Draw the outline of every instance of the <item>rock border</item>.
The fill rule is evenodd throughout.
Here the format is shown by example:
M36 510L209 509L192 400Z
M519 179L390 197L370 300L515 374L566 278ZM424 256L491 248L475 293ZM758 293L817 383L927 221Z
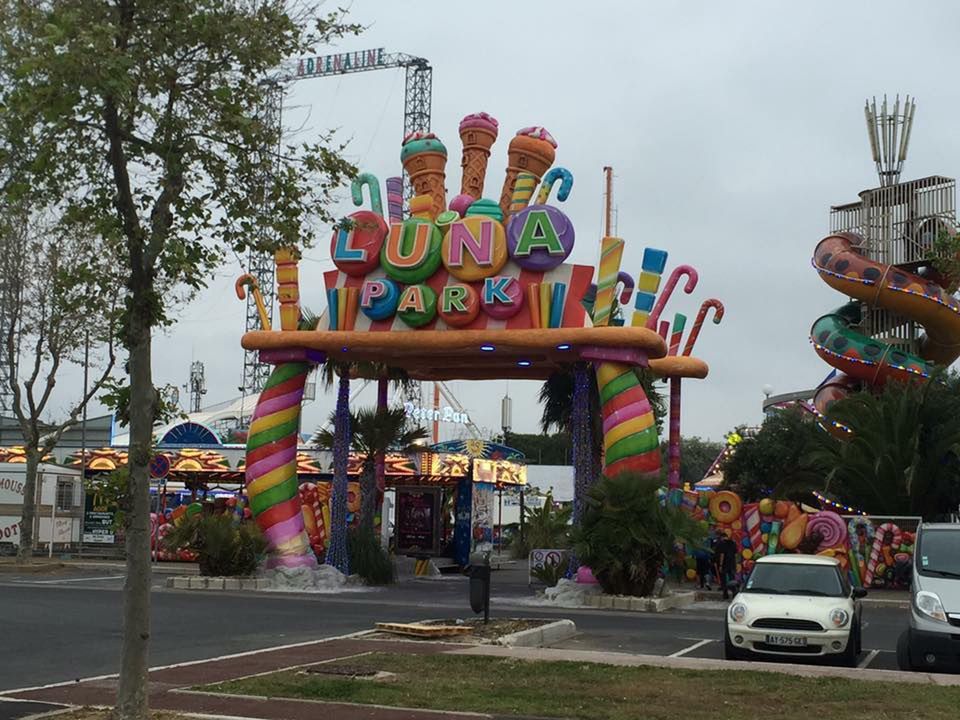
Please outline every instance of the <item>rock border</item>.
M213 577L194 575L196 576L179 576L166 578L166 588L186 590L213 590L246 591L268 590L274 586L270 579L249 577Z
M578 632L575 623L568 619L562 619L538 627L520 631L499 637L491 644L509 647L539 647L564 641L574 636Z
M632 596L594 595L584 597L586 607L590 607L637 612L660 613L670 610L684 608L692 606L696 600L696 592L682 592L673 594L660 598L649 598Z

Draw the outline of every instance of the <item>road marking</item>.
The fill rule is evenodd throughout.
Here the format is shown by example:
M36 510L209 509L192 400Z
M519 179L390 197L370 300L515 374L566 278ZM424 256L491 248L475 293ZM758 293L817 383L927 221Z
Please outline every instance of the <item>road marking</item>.
M215 662L264 653L327 643L335 641L360 637L374 633L374 630L365 630L343 635L246 651L207 658L148 668L148 672L187 667L209 662ZM28 692L76 685L82 683L100 681L119 677L119 673L111 673L102 675L42 685L0 691L0 700L5 696Z
M870 664L877 656L880 652L880 650L876 649L869 652L865 658L859 663L857 667L861 669L867 668Z
M715 641L712 639L704 639L690 646L667 656L675 658L683 656L690 652Z
M117 576L89 577L54 580L42 580L34 581L28 580L20 581L21 584L35 584L39 585L48 584L55 584L81 582L123 579L127 576L123 575L119 575Z

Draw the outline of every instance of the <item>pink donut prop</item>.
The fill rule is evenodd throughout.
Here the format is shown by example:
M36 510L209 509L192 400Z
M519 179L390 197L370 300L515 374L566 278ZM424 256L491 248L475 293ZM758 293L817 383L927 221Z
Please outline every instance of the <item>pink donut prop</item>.
M815 532L819 532L823 538L819 546L818 551L839 546L846 541L848 534L847 523L837 513L830 511L820 511L812 515L806 527L806 536L810 536Z
M899 547L902 539L902 531L897 525L891 522L887 522L879 526L875 532L874 541L867 566L866 574L864 578L864 587L870 587L875 579L877 569L883 552L884 542L888 534L891 535L891 547Z

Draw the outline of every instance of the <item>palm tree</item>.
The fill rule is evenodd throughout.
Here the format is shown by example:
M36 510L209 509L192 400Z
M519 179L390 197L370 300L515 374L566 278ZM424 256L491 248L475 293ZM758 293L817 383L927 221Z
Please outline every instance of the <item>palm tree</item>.
M372 531L379 488L376 475L377 457L389 451L409 452L418 447L417 442L427 437L426 431L419 427L409 427L405 411L401 407L382 411L375 409L362 409L355 413L350 413L351 441L352 449L363 456L361 479L361 527ZM325 428L317 429L313 442L321 447L329 449L334 446L335 432Z
M946 514L957 507L960 497L960 382L955 374L947 377L938 376L922 382L888 383L880 392L858 392L835 403L827 413L828 418L843 423L853 431L849 440L834 441L823 433L810 458L825 470L827 487L849 503L876 514L914 514L929 518Z

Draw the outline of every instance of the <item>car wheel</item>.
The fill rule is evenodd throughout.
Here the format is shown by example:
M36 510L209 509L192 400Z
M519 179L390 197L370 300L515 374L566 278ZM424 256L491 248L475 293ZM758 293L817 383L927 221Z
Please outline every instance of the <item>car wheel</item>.
M748 659L745 653L734 645L730 638L729 629L726 620L724 624L723 654L724 660L744 660Z
M898 639L896 651L897 661L898 668L903 671L911 671L915 669L910 652L910 632L909 629L902 632Z
M842 666L854 668L857 667L859 655L860 640L859 637L859 627L855 626L851 629L846 647L839 659Z

